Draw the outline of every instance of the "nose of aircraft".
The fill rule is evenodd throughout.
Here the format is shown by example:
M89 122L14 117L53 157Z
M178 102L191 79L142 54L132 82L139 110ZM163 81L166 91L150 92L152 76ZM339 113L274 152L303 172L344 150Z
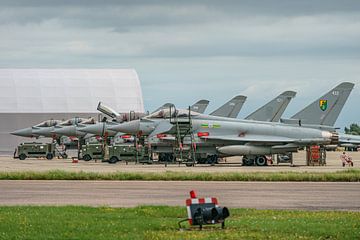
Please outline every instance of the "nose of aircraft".
M108 128L108 129L116 132L120 132L132 134L137 134L140 130L140 120L132 120L134 121L127 122L114 126Z
M37 136L33 134L32 129L31 127L28 128L20 129L10 133L13 135L24 137L32 137Z

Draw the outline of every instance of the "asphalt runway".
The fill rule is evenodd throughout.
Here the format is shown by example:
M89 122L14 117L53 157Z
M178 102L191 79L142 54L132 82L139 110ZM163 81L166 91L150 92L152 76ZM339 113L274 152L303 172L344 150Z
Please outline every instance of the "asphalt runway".
M354 182L349 183L345 182L229 182L170 181L11 181L5 180L0 182L0 205L78 205L97 206L130 207L141 205L160 205L185 206L185 201L189 196L189 191L195 189L200 197L217 197L222 206L245 208L270 209L292 209L315 210L341 210L360 211L360 183Z

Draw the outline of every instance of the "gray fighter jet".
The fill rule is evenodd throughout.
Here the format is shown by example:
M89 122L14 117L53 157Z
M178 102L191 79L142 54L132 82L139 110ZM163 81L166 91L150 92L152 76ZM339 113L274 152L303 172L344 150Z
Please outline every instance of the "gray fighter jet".
M256 156L262 156L262 158L254 159L259 165L265 165L267 159L263 159L263 155L278 153L295 152L300 147L312 144L324 144L335 143L338 139L338 135L330 132L326 131L298 126L290 126L279 123L265 122L227 118L201 114L189 111L171 109L158 111L141 119L129 122L110 128L112 130L137 135L145 135L151 137L161 134L171 134L175 136L180 136L180 145L196 146L196 153L204 153L214 156L220 155L227 156L237 155ZM185 133L190 134L187 137Z
M258 109L253 113L248 116L247 119L257 120L262 121L278 121L281 116L292 98L297 94L292 91L285 91L271 101L266 104ZM160 139L153 136L149 140L154 148L153 152L162 153L161 157L169 160L174 158L172 153L172 146L176 136L161 135ZM210 114L211 115L219 116L224 117L236 118L243 104L247 97L239 95L235 97L221 107ZM215 161L213 156L211 160L200 160L203 162ZM154 133L158 134L157 132Z
M60 120L47 120L31 127L20 129L10 133L13 135L24 137L38 137L47 135L47 130L51 128L52 129L57 125L63 122ZM45 136L48 137L52 137L50 134L49 136Z
M105 121L93 124L94 125L84 126L80 126L77 130L82 132L84 133L88 133L93 134L99 136L114 136L119 132L109 130L109 127L112 127L121 124L122 122L123 121L119 122L118 121L120 115L110 107L105 105L104 104L100 102L97 109L98 110L111 118L113 118L113 121ZM191 108L192 109L196 112L198 112L203 113L207 107L210 101L206 100L199 100L199 101L192 105ZM165 103L165 104L158 108L155 112L159 111L162 109L166 109L174 105L171 103Z
M78 135L66 135L68 134L70 129L74 128L74 126L81 124L79 123L87 124L94 123L94 119L92 118L88 119L80 118L74 117L76 118L72 118L65 121L55 120L48 120L36 125L32 127L22 129L12 132L11 134L19 136L28 137L36 137L55 138L53 139L58 138L62 136L82 136L86 134L82 133L78 133Z
M94 134L100 136L114 136L118 132L109 130L109 127L113 127L118 125L121 123L116 121L118 116L115 111L110 108L111 107L106 106L100 102L98 106L98 110L110 117L114 118L115 121L106 121L94 124L94 125L83 127L78 128L78 130L84 132ZM238 114L246 99L245 96L240 95L236 96L220 107L210 114L211 115L217 116L230 117L235 118ZM193 111L200 113L204 113L210 101L202 99L198 101L189 108ZM171 103L166 103L153 112L158 112L164 109L168 109L170 107L175 106Z

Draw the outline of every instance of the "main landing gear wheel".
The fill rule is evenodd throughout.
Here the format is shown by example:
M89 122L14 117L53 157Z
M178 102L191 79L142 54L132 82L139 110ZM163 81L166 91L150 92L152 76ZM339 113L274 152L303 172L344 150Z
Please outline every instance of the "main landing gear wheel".
M257 166L266 166L267 164L267 160L265 156L257 156L255 162Z
M253 166L254 164L254 159L244 156L243 159L243 166Z

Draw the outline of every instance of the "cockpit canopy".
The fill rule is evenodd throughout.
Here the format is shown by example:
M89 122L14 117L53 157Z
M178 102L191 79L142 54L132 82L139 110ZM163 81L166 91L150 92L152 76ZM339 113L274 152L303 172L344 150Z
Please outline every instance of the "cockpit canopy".
M168 107L170 108L161 109L150 114L151 115L146 116L146 118L151 119L162 119L173 118L176 116L179 118L188 118L189 116L189 110L183 109L177 109L174 107ZM191 111L190 110L190 115L191 117L199 115L199 113Z
M67 126L76 125L80 123L85 124L91 124L95 123L95 119L93 118L84 118L74 117L76 118L72 118L64 121L59 124L59 125L63 126Z
M58 125L61 121L57 120L47 120L45 121L40 123L34 126L37 127L50 127Z

